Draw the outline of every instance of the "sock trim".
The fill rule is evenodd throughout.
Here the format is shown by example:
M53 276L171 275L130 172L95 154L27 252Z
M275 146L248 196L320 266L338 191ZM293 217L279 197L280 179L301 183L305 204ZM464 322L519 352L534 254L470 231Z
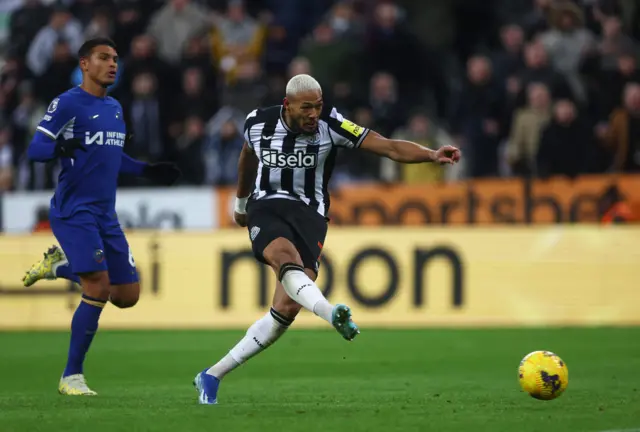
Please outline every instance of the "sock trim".
M283 326L288 327L292 324L294 320L286 317L281 314L278 312L272 307L270 310L271 315L277 322Z
M279 281L282 282L282 280L288 271L300 271L304 273L304 269L302 266L295 263L285 263L281 265L279 272Z
M82 294L82 296L81 301L93 306L101 308L104 308L106 304L106 301L105 301Z

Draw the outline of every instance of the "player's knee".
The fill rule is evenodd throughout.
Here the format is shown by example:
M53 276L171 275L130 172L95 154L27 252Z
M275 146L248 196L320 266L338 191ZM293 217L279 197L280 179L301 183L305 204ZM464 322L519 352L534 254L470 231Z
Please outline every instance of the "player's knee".
M130 308L136 305L139 299L140 291L138 284L127 284L125 285L116 285L111 287L111 293L109 297L110 302L115 306L122 309Z
M109 296L109 281L107 272L92 272L90 273L84 273L79 275L80 277L83 293L90 297L97 299L106 300Z
M121 309L131 308L136 305L139 299L139 296L129 296L121 297L110 295L109 299L112 304L117 307Z
M274 269L278 272L283 264L295 264L302 265L302 261L298 252L293 244L288 240L284 238L278 238L270 243L265 250L263 254L265 258Z
M274 302L272 308L277 312L290 320L294 320L300 311L302 306L288 297L283 297Z

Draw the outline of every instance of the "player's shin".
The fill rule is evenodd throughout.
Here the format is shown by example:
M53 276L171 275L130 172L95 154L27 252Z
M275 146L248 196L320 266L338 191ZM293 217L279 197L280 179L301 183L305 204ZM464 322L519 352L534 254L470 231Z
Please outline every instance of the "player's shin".
M263 351L276 341L289 327L293 321L280 314L272 308L269 312L250 327L243 339L230 350L229 353L213 366L207 370L207 374L214 376L220 380L227 374L256 355Z
M308 310L332 324L332 317L333 305L329 303L312 279L304 272L304 268L296 264L291 263L282 265L279 274L279 278L283 286L289 297Z
M62 377L79 374L83 374L83 363L98 327L98 323L100 315L106 303L106 301L90 297L83 294L82 299L73 317L71 325L71 337L67 364Z

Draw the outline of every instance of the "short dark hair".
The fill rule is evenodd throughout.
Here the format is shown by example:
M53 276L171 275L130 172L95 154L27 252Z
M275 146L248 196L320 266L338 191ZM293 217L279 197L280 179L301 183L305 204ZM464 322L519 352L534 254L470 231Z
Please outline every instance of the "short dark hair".
M108 46L114 48L112 49L117 49L115 42L109 38L105 37L98 37L85 41L78 51L78 58L89 57L91 54L93 49L99 46Z

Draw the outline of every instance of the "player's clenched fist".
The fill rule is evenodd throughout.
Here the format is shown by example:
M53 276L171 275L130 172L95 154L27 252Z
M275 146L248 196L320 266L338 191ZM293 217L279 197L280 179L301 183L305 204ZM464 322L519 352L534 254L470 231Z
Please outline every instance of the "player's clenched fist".
M459 149L452 146L446 145L436 150L436 162L443 164L453 164L457 163L460 159L461 153Z

